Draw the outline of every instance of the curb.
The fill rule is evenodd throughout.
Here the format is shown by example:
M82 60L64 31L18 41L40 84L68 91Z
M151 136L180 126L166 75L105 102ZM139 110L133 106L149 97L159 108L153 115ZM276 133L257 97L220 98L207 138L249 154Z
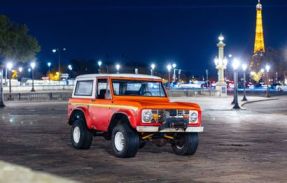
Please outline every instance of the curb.
M240 106L242 107L246 104L254 103L259 102L269 101L276 100L280 100L277 98L273 98L269 99L264 99L252 101L248 101L241 104Z

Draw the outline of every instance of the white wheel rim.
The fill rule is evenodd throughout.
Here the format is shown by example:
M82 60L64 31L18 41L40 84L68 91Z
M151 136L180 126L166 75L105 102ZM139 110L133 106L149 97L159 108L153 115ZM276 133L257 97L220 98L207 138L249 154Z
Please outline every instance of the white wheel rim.
M115 147L118 151L122 151L124 148L124 139L125 141L124 136L122 132L117 132L115 135L115 137L114 141Z
M79 143L80 139L80 129L77 125L73 130L73 139L75 143Z
M181 150L182 148L183 150L184 145L181 146L177 145L176 144L176 148Z

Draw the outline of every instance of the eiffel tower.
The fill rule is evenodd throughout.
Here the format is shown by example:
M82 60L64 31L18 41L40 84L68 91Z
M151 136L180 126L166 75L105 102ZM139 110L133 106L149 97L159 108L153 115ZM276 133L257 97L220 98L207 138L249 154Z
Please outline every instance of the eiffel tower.
M254 81L259 82L263 74L260 70L262 66L263 58L264 60L265 46L264 39L263 26L262 9L262 5L260 1L261 0L258 0L258 4L256 6L256 24L255 39L253 55L251 59L250 65L250 69L251 69L253 74L251 76Z

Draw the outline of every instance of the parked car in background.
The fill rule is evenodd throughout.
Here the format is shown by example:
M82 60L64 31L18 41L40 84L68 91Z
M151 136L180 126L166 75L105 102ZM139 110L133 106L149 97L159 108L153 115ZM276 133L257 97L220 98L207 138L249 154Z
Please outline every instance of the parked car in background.
M275 86L276 91L287 91L287 85L286 85L279 84Z
M192 82L180 84L179 83L178 88L194 88L196 89L205 88L207 85L205 81L190 81Z

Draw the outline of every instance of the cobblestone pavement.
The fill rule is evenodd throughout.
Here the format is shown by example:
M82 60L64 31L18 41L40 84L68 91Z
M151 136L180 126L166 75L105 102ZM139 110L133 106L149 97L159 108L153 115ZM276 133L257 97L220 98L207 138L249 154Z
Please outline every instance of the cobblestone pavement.
M72 148L69 138L70 127L66 123L66 103L11 103L5 108L0 110L0 160L7 162L24 166L39 171L82 182L287 182L287 107L287 97L280 97L276 100L256 102L244 105L246 110L235 111L230 108L231 97L217 99L219 98L203 98L177 99L188 101L195 101L203 105L203 116L205 132L200 135L200 143L196 155L189 157L177 156L173 154L169 145L160 148L153 144L149 144L144 148L140 150L135 158L127 159L115 158L111 153L109 142L100 137L95 137L91 149L80 151Z

